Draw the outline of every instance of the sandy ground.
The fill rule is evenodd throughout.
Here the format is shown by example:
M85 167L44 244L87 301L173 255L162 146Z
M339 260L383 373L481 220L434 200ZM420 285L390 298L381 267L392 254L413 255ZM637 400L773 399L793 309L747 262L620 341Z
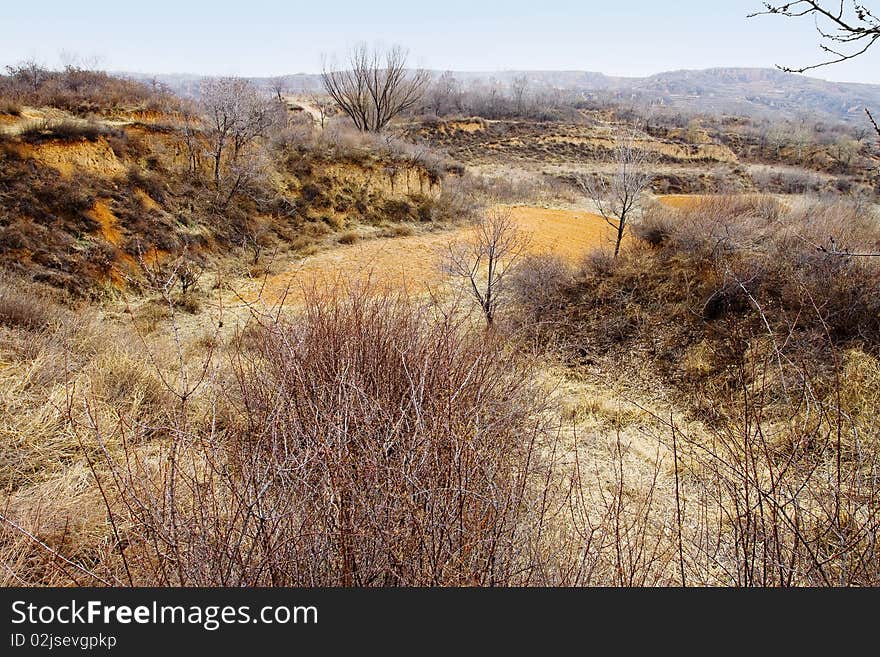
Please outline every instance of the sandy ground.
M658 196L657 199L662 205L678 209L686 209L694 206L700 199L705 198L705 195L691 195L678 194L674 195L668 195Z
M444 252L451 242L469 239L471 228L463 227L447 231L402 237L365 240L352 245L335 247L286 266L284 271L252 285L242 296L249 300L259 296L267 303L296 299L303 285L331 283L335 281L362 282L369 280L380 285L392 283L417 294L443 282L446 276L441 267ZM522 233L528 238L528 251L532 253L555 253L575 263L590 250L611 243L613 231L600 216L581 210L543 208L520 205L500 207L509 209Z

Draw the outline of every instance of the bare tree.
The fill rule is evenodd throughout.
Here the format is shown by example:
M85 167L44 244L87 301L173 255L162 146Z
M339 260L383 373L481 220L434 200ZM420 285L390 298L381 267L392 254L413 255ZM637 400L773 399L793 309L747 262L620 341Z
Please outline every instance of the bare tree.
M399 45L385 51L362 44L351 50L346 69L325 63L322 74L322 81L325 89L338 107L351 118L359 130L378 132L385 128L394 117L416 105L421 98L430 79L429 73L424 70L409 71L406 67L408 54Z
M275 95L276 99L279 103L284 104L284 96L288 91L286 79L283 75L270 79L270 87Z
M459 81L451 71L446 71L435 80L428 92L428 105L435 115L442 116L448 113L452 110L460 110L461 100L461 86Z
M511 91L514 103L516 115L522 115L525 108L525 99L529 84L528 77L524 74L515 77L512 82L511 87Z
M767 126L759 135L759 139L762 147L761 153L763 156L768 148L771 156L774 160L779 160L782 154L783 149L789 143L790 125L781 123L774 123Z
M820 37L819 47L827 55L826 59L815 64L799 67L779 66L783 71L799 73L853 59L863 54L880 39L880 15L855 0L846 3L842 0L835 2L826 2L811 0L797 0L782 4L765 2L763 11L752 13L749 17L761 15L779 15L790 18L810 17L815 20L816 29ZM865 112L880 139L880 127L867 107Z
M275 106L260 95L256 89L247 81L239 78L221 78L207 81L202 87L202 103L207 119L210 137L210 155L213 160L213 174L215 186L219 189L221 181L221 168L224 156L228 152L232 161L236 161L244 148L254 140L265 135L277 118Z
M309 104L314 110L313 117L319 125L321 131L326 127L326 123L332 111L332 101L323 95L316 93L309 95L308 100Z
M200 140L202 126L200 117L194 116L188 112L183 114L181 122L180 136L187 153L187 166L189 175L194 178L198 176L201 166L201 160L202 148Z
M30 91L36 93L43 82L49 75L49 71L41 64L32 58L6 67L9 75L27 85Z
M862 145L859 141L848 135L841 135L835 140L831 146L831 150L832 154L844 168L846 170L850 169L854 162L856 162L862 149Z
M624 135L618 133L615 137L614 147L608 159L614 167L608 176L598 173L588 176L578 176L577 182L581 189L595 204L601 217L617 232L613 256L617 257L629 221L634 213L638 211L644 193L648 190L653 178L653 173L649 168L654 161L653 154L638 147L635 134L631 132Z
M507 276L524 252L528 242L518 229L509 209L497 208L489 211L477 225L471 239L453 242L448 246L443 265L445 271L464 280L470 294L480 307L489 327L493 326L499 302L502 300Z

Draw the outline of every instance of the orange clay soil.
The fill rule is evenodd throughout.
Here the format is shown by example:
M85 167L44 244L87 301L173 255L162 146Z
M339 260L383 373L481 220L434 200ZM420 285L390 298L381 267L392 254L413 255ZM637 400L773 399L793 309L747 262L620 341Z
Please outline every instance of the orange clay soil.
M107 141L101 138L94 142L80 141L68 143L51 141L36 145L28 144L15 144L11 147L16 151L19 157L33 159L45 165L53 168L66 177L78 172L108 177L115 177L124 173L125 167L117 158Z
M677 209L687 209L693 207L699 202L704 199L706 195L695 194L691 195L683 194L678 194L674 195L666 195L658 196L657 198L661 204Z
M510 209L520 228L529 238L529 251L533 253L552 253L576 263L589 251L598 247L612 245L615 231L599 216L590 212L561 209L550 209L528 206L512 206Z
M119 220L113 213L106 201L102 200L97 200L91 210L85 214L100 224L99 232L101 236L114 246L119 246L122 241L122 234L119 225Z
M447 279L441 268L443 249L454 239L467 239L472 228L464 227L448 231L403 237L366 240L352 245L336 247L307 258L283 273L271 276L243 296L251 301L259 294L263 301L272 304L284 299L295 300L301 296L301 286L339 282L365 282L369 280L379 285L391 284L404 287L412 293L421 293ZM576 262L590 249L611 243L613 231L599 216L583 211L538 208L529 206L508 207L520 229L528 238L528 251L534 253L555 253L572 262Z

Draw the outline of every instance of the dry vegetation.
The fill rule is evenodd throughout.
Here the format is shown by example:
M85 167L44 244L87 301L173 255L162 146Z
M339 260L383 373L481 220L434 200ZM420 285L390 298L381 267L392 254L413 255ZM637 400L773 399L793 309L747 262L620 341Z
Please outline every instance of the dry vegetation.
M23 109L0 127L0 256L4 267L81 296L97 297L121 288L138 288L144 277L140 261L173 260L185 254L200 262L244 253L256 267L264 254L280 251L303 255L336 243L339 237L364 226L383 229L407 223L425 230L468 219L475 205L472 181L463 178L461 168L440 155L387 136L361 135L339 120L319 129L308 118L288 112L277 100L264 97L245 81L221 80L206 84L199 102L182 101L163 91L101 74L71 68L61 72L29 69L0 79L0 97L14 99ZM61 88L72 96L65 100L55 96Z
M312 121L239 81L218 81L198 106L145 86L75 69L55 73L25 66L2 79L0 138L0 528L0 581L5 585L333 586L688 585L880 585L880 395L880 226L866 168L873 155L861 144L841 171L812 167L817 176L843 176L864 191L817 198L747 194L677 197L654 203L638 189L641 206L597 216L573 183L577 174L594 167L597 186L614 175L601 159L614 148L610 130L622 117L553 100L549 118L524 87L482 117L392 123L392 132L357 131L337 116ZM679 131L659 120L629 129L659 192L683 172L716 168L719 178L742 166L740 191L758 188L745 164L792 165L793 145L758 152L748 139L726 141L704 123ZM427 96L439 116L479 106L442 78ZM549 176L519 178L511 173L526 160L559 165Z

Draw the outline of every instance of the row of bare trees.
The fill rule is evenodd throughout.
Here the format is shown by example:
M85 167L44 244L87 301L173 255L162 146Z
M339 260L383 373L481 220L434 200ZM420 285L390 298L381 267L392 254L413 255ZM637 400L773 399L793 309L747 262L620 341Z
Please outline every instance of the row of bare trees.
M360 130L378 132L387 127L393 118L408 111L427 111L439 116L454 114L471 114L491 118L526 116L542 119L558 113L562 103L561 92L533 89L527 75L517 75L509 84L475 81L467 88L451 70L435 76L425 69L407 69L407 52L398 46L385 50L361 44L355 47L343 62L325 61L321 78L324 89L333 102ZM565 98L569 106L573 105L574 98Z

